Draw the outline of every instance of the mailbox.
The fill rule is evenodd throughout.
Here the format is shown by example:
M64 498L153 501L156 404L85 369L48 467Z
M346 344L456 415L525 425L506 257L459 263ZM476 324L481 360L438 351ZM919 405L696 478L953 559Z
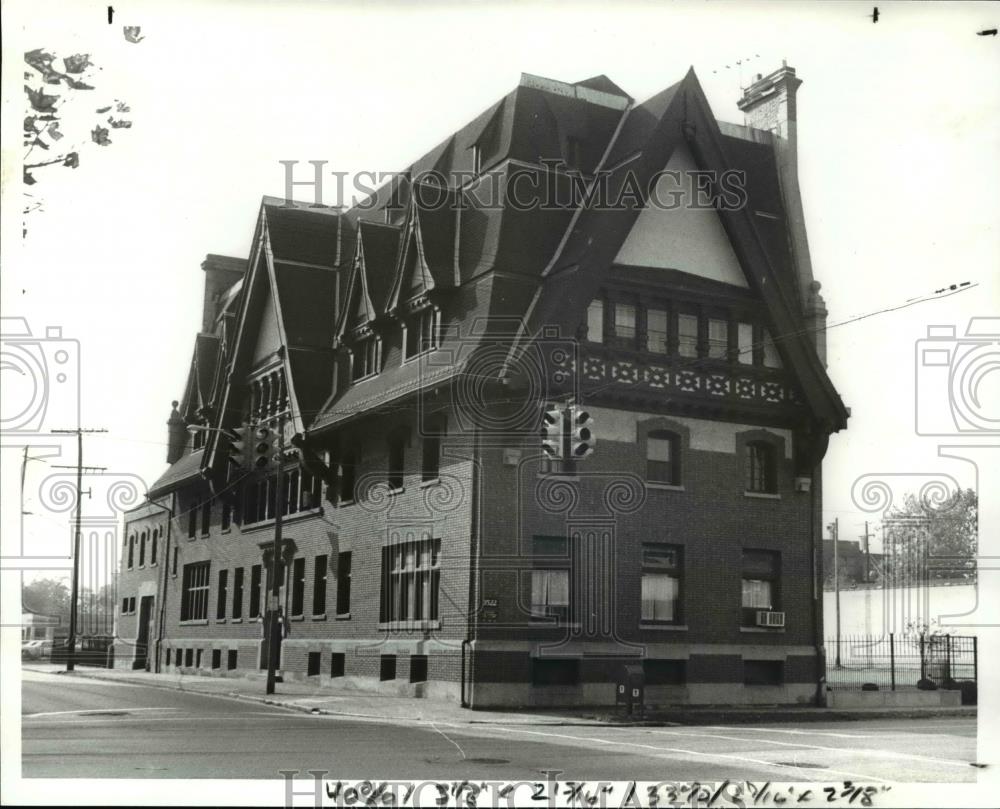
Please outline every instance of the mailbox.
M616 686L616 705L624 705L627 716L637 712L643 712L645 676L643 667L639 665L627 664L622 666Z

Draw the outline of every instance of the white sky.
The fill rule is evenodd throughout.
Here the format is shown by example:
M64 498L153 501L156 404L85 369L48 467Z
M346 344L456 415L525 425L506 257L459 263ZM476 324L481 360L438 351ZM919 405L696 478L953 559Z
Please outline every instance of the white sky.
M914 343L933 322L964 327L970 316L998 314L998 202L994 192L1000 164L1000 40L974 34L999 22L996 5L880 3L881 20L871 24L871 3L443 4L438 5L234 2L116 3L115 25L107 25L105 2L41 2L6 4L6 24L18 13L23 26L5 25L4 218L2 314L25 317L36 335L52 324L81 343L82 423L110 431L86 440L86 462L153 481L163 470L169 401L181 395L200 318L203 275L199 265L207 252L246 256L261 194L283 194L282 161L327 160L331 171L391 171L405 166L515 86L522 71L573 82L603 72L640 101L677 80L693 65L718 118L741 122L735 102L753 72L771 72L785 57L804 82L799 93L800 177L815 275L822 283L832 322L896 305L956 281L980 284L970 292L833 329L829 333L829 372L853 412L847 432L833 438L825 466L826 518L840 517L842 539L859 535L866 517L851 500L851 485L863 473L946 472L973 486L972 466L937 458L937 440L914 435ZM20 53L38 45L64 55L87 50L103 68L97 91L130 102L134 128L112 133L113 146L84 148L79 170L55 168L38 172L46 210L29 215L27 239L19 240ZM26 520L30 548L66 546L63 515ZM16 497L17 451L4 450L4 505ZM141 24L144 41L124 42L121 24ZM48 472L39 461L30 465L28 491ZM57 462L76 462L72 448Z

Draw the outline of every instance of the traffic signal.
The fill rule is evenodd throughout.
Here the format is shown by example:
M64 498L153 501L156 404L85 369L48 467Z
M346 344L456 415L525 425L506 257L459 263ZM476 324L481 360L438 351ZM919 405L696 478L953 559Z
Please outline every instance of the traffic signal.
M589 412L582 408L573 405L570 409L570 454L573 459L579 460L587 457L594 452L596 441L593 428L594 421Z
M563 458L563 414L558 407L550 407L543 414L541 431L542 447L543 451L548 458L554 459Z
M249 468L250 464L250 449L253 439L252 428L245 423L234 430L235 436L230 445L229 456L230 461L240 468Z
M274 463L276 452L276 432L264 425L258 425L253 431L252 467L258 470L268 469Z

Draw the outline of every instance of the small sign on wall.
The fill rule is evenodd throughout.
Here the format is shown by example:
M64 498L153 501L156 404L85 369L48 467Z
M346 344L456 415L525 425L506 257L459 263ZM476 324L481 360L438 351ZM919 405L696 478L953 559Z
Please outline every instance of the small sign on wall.
M494 598L484 598L482 602L481 619L482 623L491 623L498 621L498 599Z

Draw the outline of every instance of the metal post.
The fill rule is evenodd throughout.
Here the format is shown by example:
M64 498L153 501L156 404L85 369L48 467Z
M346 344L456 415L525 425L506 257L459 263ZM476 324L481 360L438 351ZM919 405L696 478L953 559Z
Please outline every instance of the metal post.
M276 674L281 627L277 620L280 596L280 583L278 578L280 550L281 546L283 513L285 506L284 486L282 469L284 449L284 417L279 415L277 421L277 464L275 506L275 527L271 566L272 589L271 594L268 654L268 668L266 686L266 693L270 695L275 692Z
M950 635L946 635L946 670L944 678L945 681L952 680L954 679L952 672L952 639Z
M920 679L922 680L926 678L925 651L925 637L922 632L919 637L920 667Z
M839 537L839 518L836 518L832 526L834 554L835 613L836 619L836 657L835 664L837 668L841 668L841 629L840 606L839 573L839 553L838 549Z
M977 637L972 635L973 664L973 681L978 684L978 658Z
M891 690L895 691L896 682L895 669L894 638L894 634L889 632L890 656L891 682Z
M82 431L77 429L78 449L77 480L77 493L73 550L73 559L68 646L66 662L66 672L74 672L75 662L75 650L77 627L77 605L79 590L79 559L81 548L81 518L82 496Z

